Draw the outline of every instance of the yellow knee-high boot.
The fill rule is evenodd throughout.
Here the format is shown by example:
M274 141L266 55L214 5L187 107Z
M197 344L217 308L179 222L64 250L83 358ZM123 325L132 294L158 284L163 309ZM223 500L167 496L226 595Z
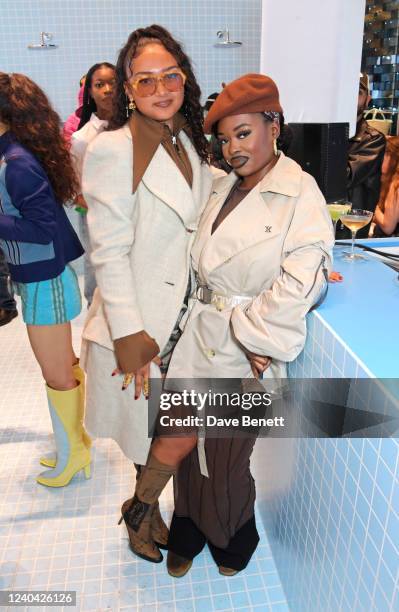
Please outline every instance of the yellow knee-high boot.
M79 361L73 366L73 371L75 378L80 384L81 392L84 400L80 404L80 420L82 427L82 432L83 440L85 445L88 449L92 446L92 441L89 435L85 429L84 424L85 390L85 375L84 371L80 368ZM44 456L40 458L40 464L46 467L55 468L57 461L56 455L50 455L48 456Z
M57 464L55 468L44 472L37 477L37 482L50 487L59 487L66 486L77 472L84 469L86 478L90 478L90 452L84 444L80 419L81 409L81 404L84 400L81 390L81 384L68 391L58 391L46 386L50 414L52 422L56 445L57 455Z

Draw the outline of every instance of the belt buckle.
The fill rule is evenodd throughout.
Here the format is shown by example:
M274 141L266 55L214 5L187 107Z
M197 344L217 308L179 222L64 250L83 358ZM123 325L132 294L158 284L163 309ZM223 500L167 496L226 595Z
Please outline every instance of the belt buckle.
M196 292L197 298L200 301L205 304L210 304L212 299L212 290L210 290L207 286L203 285L199 285Z

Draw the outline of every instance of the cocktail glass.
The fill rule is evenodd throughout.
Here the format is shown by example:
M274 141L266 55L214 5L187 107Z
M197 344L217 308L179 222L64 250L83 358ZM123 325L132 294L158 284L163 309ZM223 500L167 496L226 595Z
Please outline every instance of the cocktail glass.
M352 234L351 253L345 253L345 258L352 261L358 259L367 259L359 254L354 252L354 243L356 236L358 230L364 227L370 223L373 216L373 212L366 210L357 209L353 209L339 217L344 226L345 226L350 230Z
M337 223L341 216L351 210L352 204L349 202L333 202L327 205L328 210L332 220L334 229L334 238L336 234Z

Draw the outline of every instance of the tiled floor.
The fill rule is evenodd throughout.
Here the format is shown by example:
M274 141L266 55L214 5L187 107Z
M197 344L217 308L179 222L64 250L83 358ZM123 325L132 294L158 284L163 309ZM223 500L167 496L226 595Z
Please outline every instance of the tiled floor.
M93 448L92 478L87 482L80 474L64 489L50 489L36 484L35 477L40 471L39 456L53 447L44 389L38 368L30 352L24 325L20 317L0 331L0 590L77 590L77 610L102 610L210 612L214 610L236 610L289 611L267 540L260 522L261 542L254 557L245 572L233 578L221 578L207 550L196 558L192 569L184 578L177 580L168 576L164 563L157 565L141 561L130 552L124 527L117 525L120 504L132 490L134 471L115 443L105 440L96 441ZM172 496L170 487L160 502L164 514L170 516L172 507ZM74 323L74 342L78 351L83 315ZM48 609L35 607L26 609L34 611Z

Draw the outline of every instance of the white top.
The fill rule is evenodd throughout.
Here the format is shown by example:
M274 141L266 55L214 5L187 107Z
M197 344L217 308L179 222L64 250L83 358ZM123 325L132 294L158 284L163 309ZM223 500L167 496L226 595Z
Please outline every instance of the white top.
M70 150L74 166L80 186L82 182L82 174L83 162L87 147L94 138L108 126L108 121L99 119L95 113L92 113L89 121L79 130L74 133L71 138L71 148Z

